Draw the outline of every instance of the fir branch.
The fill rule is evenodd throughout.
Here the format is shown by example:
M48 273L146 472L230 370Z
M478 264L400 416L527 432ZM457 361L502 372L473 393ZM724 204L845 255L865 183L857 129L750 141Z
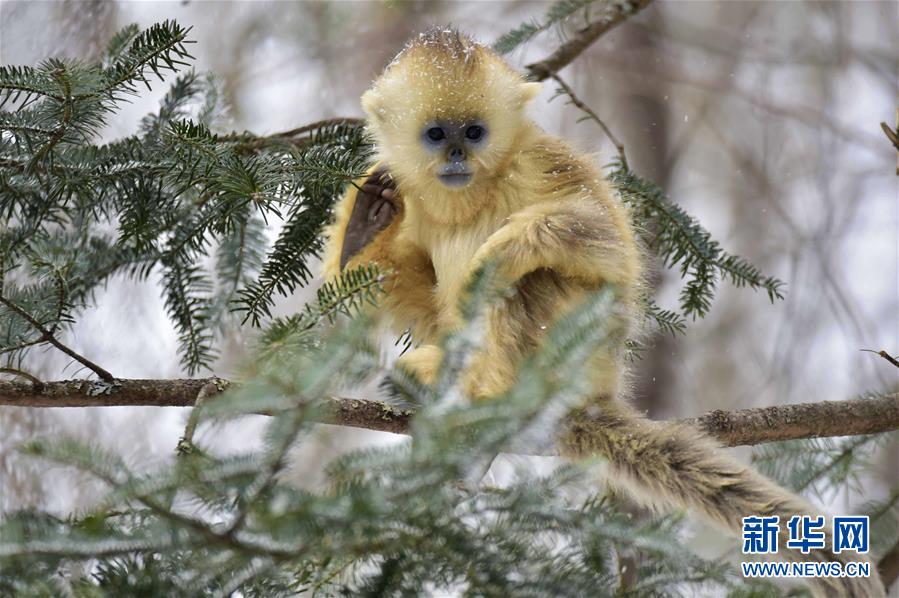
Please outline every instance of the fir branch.
M625 169L621 162L615 162L609 178L642 226L647 244L657 252L666 267L679 267L681 276L687 279L680 298L681 308L686 316L703 317L709 310L718 279L728 280L737 287L747 286L753 289L765 289L770 300L783 299L783 282L773 277L763 275L759 269L744 259L727 253L696 220L677 205L670 201L658 187Z
M654 301L650 301L645 312L646 317L655 322L656 325L660 331L676 336L679 334L684 334L686 330L686 323L683 316L674 311L663 309L657 305Z
M209 367L214 357L213 338L208 326L210 314L212 285L198 265L173 259L163 261L163 283L165 295L165 306L179 333L179 351L182 356L182 362L191 375L205 367Z
M62 90L60 103L62 104L57 126L50 138L35 154L31 161L29 168L41 162L64 137L75 114L74 105L74 99L72 95L72 80L68 65L60 61L50 61L48 65L51 69L50 76L58 82Z
M123 56L141 32L139 25L135 23L131 23L114 34L107 43L105 61L108 65L121 60Z
M258 151L270 147L280 147L285 145L300 147L309 143L321 143L326 135L337 135L342 136L351 135L353 130L361 128L364 124L364 119L349 117L336 117L318 121L289 130L264 136L258 136L251 134L232 135L224 139L238 141L238 150L243 151Z
M95 373L103 380L107 382L113 382L115 379L110 373L98 365L68 347L59 341L51 331L46 328L30 314L5 297L0 294L0 302L13 312L28 322L40 335L40 342L47 342L51 344L59 350L68 355Z
M75 100L90 98L100 94L114 99L116 91L120 90L135 93L135 83L139 81L145 84L148 90L151 89L147 76L147 70L152 71L160 80L164 79L161 71L166 70L176 71L180 66L189 66L183 59L192 57L186 50L186 44L195 43L186 39L191 28L183 28L177 22L168 20L154 25L133 36L133 26L125 29L118 38L114 38L111 43L115 58L114 62L104 71L104 81L100 87L75 96ZM123 49L126 42L129 42L127 50Z
M333 194L338 190L342 190L346 184L364 175L371 162L373 149L360 129L359 134L350 149L339 143L317 144L310 147L298 155L294 167L296 173L306 185L305 192L314 197Z
M688 424L697 426L727 446L744 446L793 439L818 438L881 433L899 429L899 394L885 394L868 398L843 401L796 404L739 410L731 412L716 410L700 417L682 420ZM103 393L96 392L84 381L45 382L44 391L37 393L30 384L11 381L0 381L0 405L28 407L169 406L192 406L206 379L156 380L138 380L118 379L115 387ZM335 399L334 412L324 419L326 423L401 433L407 432L412 412L396 409L385 403L352 399Z
M26 106L36 97L44 97L59 102L64 101L65 97L60 91L59 87L48 75L45 68L36 68L28 66L0 66L0 110L4 107L7 102L11 100L22 108Z
M299 206L293 210L267 257L257 279L238 291L239 300L235 309L243 313L243 322L250 321L252 325L259 326L263 318L271 316L275 293L285 296L295 291L297 287L306 285L313 276L308 264L309 257L317 255L321 247L319 232L330 213L325 205L313 204L306 206Z
M106 219L119 223L118 248L131 254L131 264L120 264L130 276L144 277L159 263L163 268L167 308L179 331L183 361L190 372L209 363L212 353L212 330L237 292L248 293L259 288L265 307L256 309L254 322L265 313L275 291L291 291L311 278L306 262L319 251L318 229L329 219L331 206L348 179L363 171L371 152L356 119L340 119L314 123L283 134L293 140L260 138L248 134L216 136L205 124L214 110L209 98L215 88L190 71L175 80L157 112L143 119L140 134L101 147L85 143L104 121L104 116L148 79L149 73L181 67L188 30L168 21L141 32L130 26L111 41L105 66L50 60L37 69L8 69L3 72L12 94L17 82L29 81L46 93L20 98L16 112L0 115L10 134L0 135L0 212L18 220L5 232L0 243L6 263L16 263L33 240L68 226L89 228ZM290 221L265 264L259 262L265 244L257 223L271 215L280 217L284 205L290 205ZM215 247L218 240L218 272L227 289L211 303L209 280L195 265ZM13 317L2 347L20 357L23 350L42 342L21 338ZM195 121L190 121L197 99L207 98ZM249 288L251 276L264 268L261 283ZM49 296L35 296L35 305L49 304ZM16 300L20 290L13 289L12 300Z
M381 285L383 278L375 265L367 265L343 272L337 279L324 283L317 291L316 300L306 305L302 312L285 318L275 318L260 338L260 346L264 349L283 347L285 343L296 343L299 335L309 330L324 320L333 323L340 313L350 317L360 312L365 303L376 307L378 298L384 291Z
M190 104L210 91L209 82L202 79L194 71L191 70L175 79L161 102L157 113L152 113L144 117L141 122L141 133L151 139L161 139L167 127L191 118Z
M372 148L361 127L347 127L343 125L329 125L323 129L317 130L309 144L295 154L293 167L297 180L297 188L302 189L302 200L292 207L282 231L268 255L257 280L239 291L238 311L244 312L243 322L249 321L255 326L260 325L263 318L270 317L275 293L286 295L307 284L313 275L307 264L309 259L318 255L321 248L320 230L330 217L332 206L347 183L363 175L370 164Z
M538 34L547 30L553 26L561 23L580 10L585 9L597 0L560 0L551 5L547 11L542 21L534 21L525 23L500 37L493 45L493 49L500 54L507 54L523 44L529 41Z
M248 209L232 232L223 237L216 252L216 273L219 284L224 290L217 293L217 296L222 297L223 308L229 304L239 289L251 283L261 268L264 260L266 242L265 223L261 217L251 215Z

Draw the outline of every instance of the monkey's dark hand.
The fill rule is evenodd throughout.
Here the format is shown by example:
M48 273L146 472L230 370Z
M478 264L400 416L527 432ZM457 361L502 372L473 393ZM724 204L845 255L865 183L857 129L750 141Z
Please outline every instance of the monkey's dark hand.
M386 168L379 168L373 172L363 184L357 194L352 212L345 233L340 262L341 269L381 231L391 223L399 210L399 206L396 195L396 185Z

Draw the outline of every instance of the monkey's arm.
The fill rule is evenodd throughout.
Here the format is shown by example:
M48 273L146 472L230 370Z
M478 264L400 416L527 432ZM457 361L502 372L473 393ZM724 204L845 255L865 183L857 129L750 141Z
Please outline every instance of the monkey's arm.
M628 212L588 159L576 156L575 152L560 140L543 135L522 153L518 185L528 197L527 205L513 213L505 224L489 237L476 253L471 265L474 270L487 260L497 262L500 283L513 284L526 274L541 269L548 269L589 289L608 284L614 285L626 303L633 303L633 293L641 280L641 259Z
M507 390L513 383L521 358L541 344L547 327L582 300L583 292L598 289L608 284L614 286L619 307L610 323L610 337L614 342L598 353L591 364L591 380L598 393L614 396L619 380L618 347L628 333L635 310L640 274L639 254L627 213L602 186L577 187L578 193L557 200L555 195L538 195L530 205L516 212L480 246L443 300L442 322L451 328L461 323L458 307L473 273L489 261L496 267L492 284L507 292L505 299L487 313L484 346L473 361L466 389L475 398L495 396ZM436 353L429 357L440 359Z
M605 186L597 186L592 195L536 203L512 215L508 222L487 239L474 256L472 265L475 269L488 260L496 260L498 267L498 275L506 282L514 282L531 272L543 268L555 271L566 278L576 280L592 288L606 283L616 285L622 292L631 290L637 285L640 275L639 255L627 214L621 206L611 200Z
M404 212L403 202L384 167L377 164L367 175L349 188L337 205L335 221L325 229L326 242L323 263L323 275L326 281L339 276L343 271L374 262L385 276L383 286L387 293L381 304L394 319L396 327L400 329L411 328L415 337L424 340L432 339L437 319L433 299L433 290L436 279L430 259L422 249L405 239L400 233Z

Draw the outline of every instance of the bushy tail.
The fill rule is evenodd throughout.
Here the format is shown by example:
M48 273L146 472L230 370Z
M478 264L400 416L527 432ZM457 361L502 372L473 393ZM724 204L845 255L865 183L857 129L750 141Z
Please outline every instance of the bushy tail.
M608 460L610 467L610 482L645 504L658 510L685 509L689 512L699 512L721 526L736 532L742 530L742 518L751 515L765 516L778 515L781 521L779 547L786 547L786 522L794 515L816 515L818 510L800 497L780 487L767 478L728 456L717 443L700 431L687 425L652 421L641 416L627 406L614 401L604 401L597 415L587 416L586 411L578 412L561 445L568 456L579 457L599 454ZM820 595L860 598L877 598L885 595L885 590L877 575L877 567L871 563L871 577L816 578L814 590ZM829 524L826 528L826 549L813 551L806 555L793 549L777 553L796 561L837 562L865 562L866 557L846 552L833 555Z

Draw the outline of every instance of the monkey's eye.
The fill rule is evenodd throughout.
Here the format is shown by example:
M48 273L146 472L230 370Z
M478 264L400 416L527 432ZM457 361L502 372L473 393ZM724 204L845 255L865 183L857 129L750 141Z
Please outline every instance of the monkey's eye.
M476 125L472 125L467 128L465 133L465 137L469 140L474 141L478 141L483 137L484 131L483 127Z
M427 138L432 141L436 142L444 140L446 136L445 131L440 127L430 127L426 132Z

